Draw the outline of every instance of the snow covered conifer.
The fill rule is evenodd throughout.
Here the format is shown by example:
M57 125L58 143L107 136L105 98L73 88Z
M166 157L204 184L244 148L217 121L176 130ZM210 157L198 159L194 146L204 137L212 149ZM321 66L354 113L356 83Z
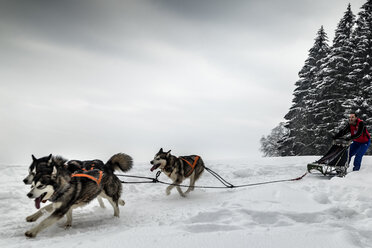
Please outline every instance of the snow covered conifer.
M289 111L285 116L286 122L285 126L289 131L288 135L282 140L280 148L281 152L281 155L285 156L290 155L307 155L314 154L313 130L311 128L314 120L314 116L311 110L314 109L316 102L315 95L315 90L319 81L318 78L322 63L328 54L330 49L328 43L328 39L323 27L323 25L317 33L313 47L309 51L309 55L303 67L298 74L300 78L295 84L294 96L293 103Z
M274 128L271 132L267 137L263 136L260 140L261 145L260 150L263 154L265 157L269 157L280 156L279 148L279 144L278 142L283 139L283 137L288 133L287 128L285 128L284 122L280 122L278 126Z
M352 96L348 102L349 104L347 111L352 110L360 113L360 117L370 125L372 124L372 99L371 95L372 91L372 0L368 0L361 8L361 10L358 14L358 18L356 22L356 28L353 37L355 48L354 56L352 62L352 71L350 74L350 78L354 85L354 90L351 92Z
M369 130L371 130L372 124L372 46L372 0L368 0L361 8L361 10L358 14L358 17L356 21L356 27L353 36L353 40L355 47L354 55L352 59L351 72L349 77L354 86L352 90L349 93L349 98L346 103L345 114L346 115L350 113L350 111L356 111L359 115L359 117L365 121ZM371 148L367 154L372 154Z
M318 76L317 81L314 86L315 104L310 112L313 117L313 128L308 128L313 131L313 136L316 154L322 154L327 151L332 142L331 138L343 122L345 110L345 104L354 86L350 81L349 74L351 70L351 66L350 62L353 55L354 48L352 41L352 33L355 20L355 15L352 13L350 3L344 15L338 24L332 46L328 55L323 60Z

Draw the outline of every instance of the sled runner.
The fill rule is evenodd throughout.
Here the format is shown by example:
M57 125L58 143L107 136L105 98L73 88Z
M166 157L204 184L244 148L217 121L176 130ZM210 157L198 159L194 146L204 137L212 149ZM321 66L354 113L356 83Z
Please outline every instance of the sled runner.
M315 162L308 164L307 167L308 172L311 173L318 171L324 175L338 176L342 177L346 175L348 166L349 156L349 148L351 141L342 140L342 139L333 140L333 144L329 150L322 158Z

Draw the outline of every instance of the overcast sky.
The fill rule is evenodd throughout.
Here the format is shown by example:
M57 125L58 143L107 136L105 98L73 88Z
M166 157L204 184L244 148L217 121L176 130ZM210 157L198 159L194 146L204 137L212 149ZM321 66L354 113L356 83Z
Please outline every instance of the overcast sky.
M106 0L34 1L0 0L0 164L30 164L32 154L38 157L57 153L69 159L97 159L107 160L113 153L124 152L132 156L135 161L150 161L160 148L171 149L175 155L199 154L206 160L250 157L259 155L259 140L262 135L266 135L281 121L291 105L294 84L312 46L318 29L323 25L331 41L336 27L350 1L353 12L357 14L365 0L281 0L252 1L246 0Z

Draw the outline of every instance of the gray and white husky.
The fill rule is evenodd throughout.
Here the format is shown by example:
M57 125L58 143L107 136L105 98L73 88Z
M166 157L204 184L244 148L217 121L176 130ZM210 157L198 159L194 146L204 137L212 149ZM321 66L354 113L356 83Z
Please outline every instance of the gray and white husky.
M200 177L204 170L204 163L200 156L194 155L187 156L183 156L177 157L170 154L171 150L164 152L162 147L150 163L153 165L151 169L153 171L159 168L164 173L172 180L174 185L171 185L166 188L166 194L169 195L171 190L175 187L181 196L184 197L191 191L194 190L195 183ZM188 188L186 192L182 192L180 185L186 178L190 178L190 183Z
M31 184L36 174L41 173L45 175L50 174L50 176L57 167L65 167L71 174L82 170L91 169L93 163L97 169L103 170L104 163L100 160L97 159L93 160L79 161L81 160L68 160L60 156L54 156L50 155L45 157L37 158L32 154L32 162L29 168L29 174L24 178L23 182L27 185ZM106 208L100 196L98 196L97 199L101 208Z
M60 166L56 163L51 162L53 166L53 173L41 171L35 174L32 183L31 189L27 196L35 200L35 207L40 208L40 203L48 200L53 203L40 209L36 212L25 219L29 222L34 222L43 215L44 209L52 214L24 234L28 237L35 237L39 232L55 223L65 215L67 218L66 227L70 227L72 223L72 209L85 205L98 196L108 199L114 209L114 216L119 217L120 212L118 205L123 205L126 203L120 198L122 190L122 186L121 182L113 172L119 170L126 172L132 168L132 158L126 154L120 153L111 157L106 164L103 165L102 170L95 169L91 170L86 174L71 174L69 170L64 166Z

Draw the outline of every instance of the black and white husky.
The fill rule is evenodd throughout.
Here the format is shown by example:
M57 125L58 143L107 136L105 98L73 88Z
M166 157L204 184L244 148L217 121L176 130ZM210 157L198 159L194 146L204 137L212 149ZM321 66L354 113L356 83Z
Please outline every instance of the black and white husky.
M111 157L105 165L103 163L102 170L96 169L89 170L87 173L73 174L64 166L60 165L52 159L50 163L52 166L52 173L43 170L34 174L32 182L31 191L26 195L30 198L35 199L35 204L36 208L40 208L40 203L48 200L53 203L40 209L35 213L25 218L29 222L34 222L43 215L44 210L52 212L50 216L45 219L36 226L25 233L26 237L35 237L39 232L55 223L66 214L67 220L65 227L70 227L72 223L72 210L77 207L83 206L98 196L108 199L114 209L114 216L119 217L120 212L118 205L123 205L126 203L120 198L122 190L121 182L113 172L119 170L126 172L132 168L132 158L126 154L120 153ZM41 166L39 163L34 166Z
M152 166L151 171L153 171L159 168L164 173L172 180L174 185L171 185L166 188L166 194L169 195L171 190L176 187L180 195L184 198L188 192L194 190L195 181L199 179L204 170L204 163L200 156L195 155L175 157L169 153L172 151L164 152L162 147L151 162ZM190 178L190 183L188 188L186 192L182 191L180 186L177 186L182 183L186 178Z
M32 157L32 162L30 166L29 167L29 174L24 178L23 182L27 185L31 184L34 178L36 173L39 172L43 171L43 173L47 173L52 174L53 170L53 166L51 166L52 161L55 160L55 163L57 158L58 157L52 159L52 154L48 155L50 156L41 157L43 158L37 159L33 154ZM66 160L61 157L59 157L60 161L62 164L66 162L68 160Z
M41 173L44 175L55 173L56 167L65 167L71 174L81 170L91 169L93 164L96 168L102 170L104 165L102 161L97 159L95 160L88 160L84 161L76 160L67 160L60 156L54 156L50 155L45 157L37 158L32 154L32 162L29 168L29 174L24 178L23 182L27 185L31 184L36 174ZM97 199L101 208L106 208L100 196L98 196Z

